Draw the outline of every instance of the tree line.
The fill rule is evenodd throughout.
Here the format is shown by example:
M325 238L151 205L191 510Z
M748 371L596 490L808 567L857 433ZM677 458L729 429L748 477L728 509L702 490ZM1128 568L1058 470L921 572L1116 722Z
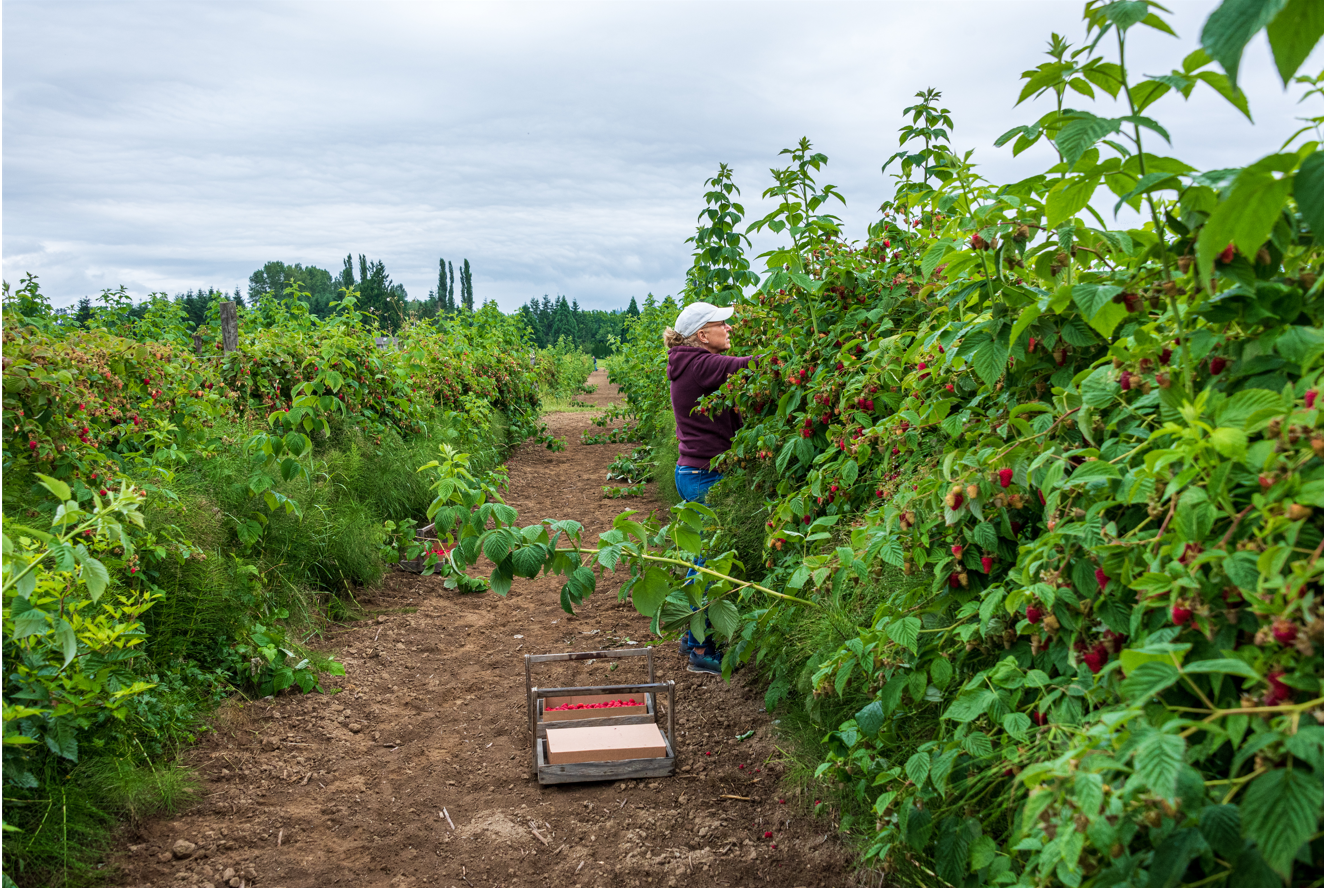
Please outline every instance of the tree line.
M318 266L269 261L249 276L246 295L237 286L231 293L211 286L173 295L171 300L186 316L191 329L205 324L213 304L229 299L242 308L257 306L263 298L282 297L294 286L312 315L323 319L332 314L332 304L339 300L341 289L358 289L358 307L375 315L384 330L396 331L409 319L417 320L475 310L472 267L466 258L458 265L440 258L437 283L424 299L410 299L404 285L392 281L382 261L349 254L337 276ZM640 315L636 300L632 297L626 310L582 310L575 298L545 296L531 299L517 311L530 330L533 341L540 348L556 346L562 339L571 347L601 358L612 353L611 337L626 338L624 319ZM151 300L134 303L122 287L102 294L98 299L85 296L72 307L55 312L69 322L86 328L103 311L112 310L127 323L145 318Z
M639 317L637 301L632 297L628 307L624 311L582 310L576 300L568 300L563 294L554 300L545 294L541 299L534 298L519 309L519 314L532 332L536 344L541 348L556 346L564 338L568 344L599 358L612 354L611 337L626 339L625 322L627 317Z

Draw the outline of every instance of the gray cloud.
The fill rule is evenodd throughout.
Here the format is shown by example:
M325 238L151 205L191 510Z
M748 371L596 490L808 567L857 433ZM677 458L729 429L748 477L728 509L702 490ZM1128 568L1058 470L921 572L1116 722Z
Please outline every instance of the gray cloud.
M734 166L751 218L766 210L758 198L779 151L806 134L832 159L821 179L839 185L850 203L841 213L851 234L860 235L891 187L878 168L895 149L901 109L919 88L939 87L956 120L955 143L972 149L989 179L1008 182L1045 168L1048 148L1016 157L991 145L1000 132L1041 115L1043 106L1013 108L1020 72L1039 63L1050 31L1080 40L1080 3L1075 0L839 3L73 3L45 0L6 3L4 37L4 277L36 272L57 305L124 283L135 295L212 285L231 290L268 259L320 265L336 272L346 252L379 258L416 299L435 284L437 257L471 260L478 298L495 297L507 310L542 293L566 293L588 307L620 307L632 296L673 293L681 286L704 181L722 161ZM1281 90L1261 38L1250 49L1242 77L1258 124L1253 127L1213 92L1162 101L1154 110L1174 134L1172 153L1201 167L1237 166L1276 148L1294 128L1295 96ZM1144 73L1164 73L1192 49L1213 1L1175 3L1173 23L1182 38L1138 37L1129 56Z

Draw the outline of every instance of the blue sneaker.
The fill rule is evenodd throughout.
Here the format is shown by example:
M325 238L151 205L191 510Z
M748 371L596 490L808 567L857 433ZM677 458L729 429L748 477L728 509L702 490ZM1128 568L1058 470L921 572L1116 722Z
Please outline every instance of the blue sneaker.
M688 629L680 638L679 646L681 655L688 658L698 647L700 647L690 631Z
M694 673L714 675L718 676L722 675L721 664L721 658L714 646L709 644L693 648L688 657L687 671Z

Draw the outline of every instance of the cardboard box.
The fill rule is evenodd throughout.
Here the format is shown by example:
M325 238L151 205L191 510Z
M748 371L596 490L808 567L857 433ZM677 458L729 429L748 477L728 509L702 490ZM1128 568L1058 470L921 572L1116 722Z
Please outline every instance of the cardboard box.
M567 727L548 730L546 738L549 764L564 764L658 758L667 757L666 743L657 724L643 724L584 727L577 728Z
M638 694L625 696L596 694L566 697L544 698L540 701L542 721L546 722L631 715L647 715L646 695ZM568 704L592 704L632 698L638 701L637 705L574 710L560 710L554 711L552 707Z

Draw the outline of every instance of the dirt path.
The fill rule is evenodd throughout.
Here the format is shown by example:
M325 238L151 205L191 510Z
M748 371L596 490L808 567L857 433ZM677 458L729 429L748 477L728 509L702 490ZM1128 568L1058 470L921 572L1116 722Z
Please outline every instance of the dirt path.
M303 888L331 885L470 888L493 886L723 885L836 886L851 881L830 818L811 815L812 799L800 799L778 783L783 770L757 690L688 672L673 643L659 647L659 677L677 680L677 777L644 781L541 786L529 776L522 654L594 649L648 642L647 621L615 596L622 578L609 576L578 614L570 617L558 608L559 578L517 579L509 597L451 594L434 578L393 571L363 604L376 616L332 631L325 646L344 661L348 675L323 685L343 688L335 695L290 696L227 708L217 730L191 752L205 785L202 801L175 820L143 823L117 862L120 885ZM657 500L607 500L600 495L607 465L632 445L580 445L580 431L591 426L591 413L559 413L546 417L551 431L568 442L562 454L525 444L511 458L509 501L526 521L547 517L578 519L591 543L622 508L662 508ZM607 663L571 665L583 685L643 680L642 667L623 665L608 678ZM616 395L601 371L589 380L600 387L588 401L603 405Z

